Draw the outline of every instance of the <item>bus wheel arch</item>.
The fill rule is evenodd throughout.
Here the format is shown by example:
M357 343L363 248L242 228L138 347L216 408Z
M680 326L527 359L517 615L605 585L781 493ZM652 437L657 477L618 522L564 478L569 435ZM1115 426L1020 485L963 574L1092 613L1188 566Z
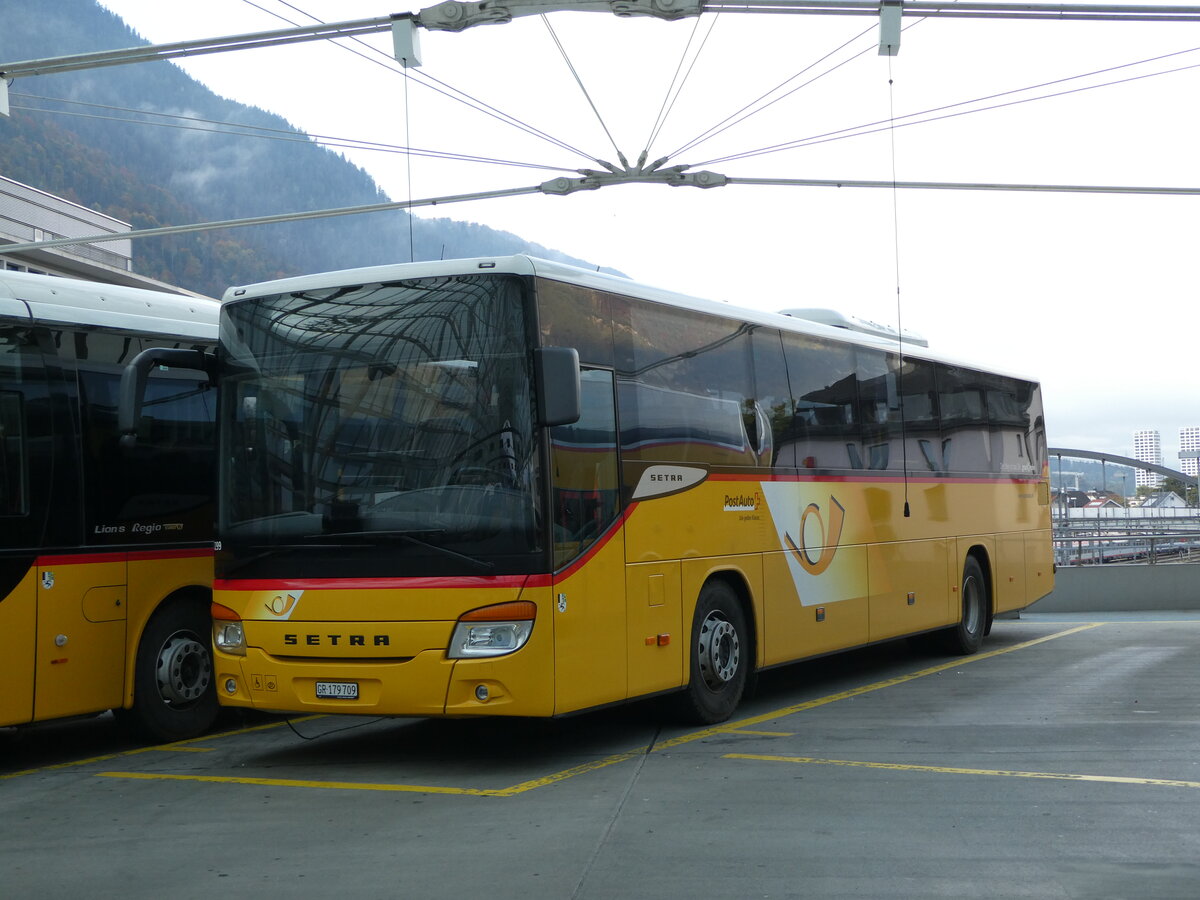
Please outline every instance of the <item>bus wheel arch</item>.
M753 610L747 586L734 572L712 574L700 588L689 630L688 680L682 692L676 696L676 708L681 717L692 723L714 724L730 717L743 697L755 668L756 644Z
M218 711L214 678L211 642L210 595L204 588L193 587L178 591L164 599L149 618L140 637L133 668L133 699L130 708L118 711L118 717L146 738L159 741L175 741L200 734L212 724Z

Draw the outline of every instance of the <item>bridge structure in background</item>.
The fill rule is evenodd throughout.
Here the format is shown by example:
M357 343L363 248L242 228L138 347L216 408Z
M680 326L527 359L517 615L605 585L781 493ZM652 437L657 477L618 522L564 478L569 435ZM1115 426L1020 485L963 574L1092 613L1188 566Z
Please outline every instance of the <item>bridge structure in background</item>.
M1069 509L1064 505L1053 510L1055 560L1058 566L1105 565L1117 563L1152 563L1200 561L1200 508L1163 508L1145 509L1122 507ZM1063 457L1093 460L1140 469L1200 486L1200 478L1174 469L1111 453L1065 448L1048 448L1048 454L1057 459L1060 472Z
M1095 460L1104 463L1108 462L1150 472L1177 479L1182 482L1196 485L1200 490L1200 475L1193 476L1177 470L1136 459L1111 453L1078 449L1058 448L1047 448L1049 456L1058 458L1061 466L1061 457Z

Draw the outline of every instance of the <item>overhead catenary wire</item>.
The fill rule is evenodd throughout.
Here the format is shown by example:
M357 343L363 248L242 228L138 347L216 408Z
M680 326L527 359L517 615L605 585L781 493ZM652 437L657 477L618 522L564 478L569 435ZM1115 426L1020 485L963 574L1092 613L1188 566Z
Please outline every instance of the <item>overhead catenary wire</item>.
M575 172L573 168L420 148L289 130L168 113L62 98L14 92L9 96L31 100L68 104L128 113L132 116L145 116L178 120L174 122L159 122L127 117L96 115L36 106L13 105L13 109L69 116L195 131L204 133L251 137L294 143L316 144L328 148L354 149L413 155L457 161L506 166L558 172Z
M658 137L684 88L696 64L708 43L720 17L718 12L710 21L708 29L685 72L683 72L683 66L694 43L703 18L698 16L671 81L666 91L663 101L642 152L643 156L648 156L651 147Z
M678 156L756 115L769 107L837 70L837 69L866 54L869 47L825 71L792 90L773 99L757 108L753 108L791 82L805 74L818 65L875 30L877 26L873 24L822 57L733 113L682 145L667 155L670 160Z
M1161 56L1099 70L1092 72L1016 89L896 117L894 128L898 128L938 121L1055 98L1182 72L1200 68L1200 64L1188 65L1070 89L936 116L931 114L1017 94L1125 68L1157 61L1183 54L1196 52L1199 48L1192 48ZM887 119L781 143L753 150L730 154L691 164L695 166L707 166L886 131L893 126ZM900 121L906 119L915 119L920 116L930 116L916 121Z
M370 53L365 53L337 40L335 44L342 49L407 80L413 79L423 87L515 128L533 137L543 140L593 163L600 164L594 156L515 117L419 69L396 67L394 57L357 36L347 35L344 39L359 44ZM286 23L298 26L296 22L251 0L242 0L242 2ZM277 1L318 24L328 24L321 19L284 0Z
M559 194L568 192L549 190L544 184L423 199L277 214L176 226L167 226L0 245L3 254L21 253L55 247L191 233L222 229L354 215L480 200L512 197L538 193ZM729 185L953 190L1055 192L1165 196L1200 196L1200 187L1011 184L989 183L908 182L783 178L753 178L729 177L723 182ZM646 182L644 178L628 178L629 183Z
M409 243L409 256L410 262L415 262L414 219L411 210L411 203L413 196L412 163L412 154L405 154L406 170L406 191L410 206L406 213ZM411 145L410 116L410 108L408 88L410 80L405 76L404 83L404 115L405 141L406 145ZM404 61L405 70L407 75L408 62Z
M110 237L105 235L57 240L24 245L9 245L6 250L32 249L70 243L96 243L111 239L124 239L170 233L180 233L280 221L291 221L370 212L386 209L409 208L420 206L532 193L540 191L544 193L560 193L564 191L546 191L544 185L464 195L459 195L395 204L377 204L368 206L306 212L186 226L177 226L160 229L147 229ZM898 182L880 183L863 181L841 180L740 178L730 177L724 182L731 184L788 185L805 186L832 185L852 187L875 187L888 186L895 190L905 188L917 188L967 190L1021 190L1188 195L1200 195L1200 189L1188 188L1159 188L1074 185L1021 185L918 182ZM1099 85L1092 85L1074 90L1055 93L1040 97L1026 98L1015 102L1024 103L1127 82L1199 67L1187 66L1164 72L1156 72ZM841 134L837 139L871 133L862 129L868 126L857 126L861 130L847 129L843 131L853 133L831 132L831 136ZM952 114L959 115L1006 106L1010 103ZM922 124L951 116L945 116L904 123L905 124ZM946 109L978 102L985 98L937 109ZM925 115L927 111L900 117L895 120ZM1025 88L992 96L1002 96L1035 88ZM800 145L812 139L802 139L796 142L789 142L789 146ZM636 181L636 178L620 178L619 181ZM1178 53L1193 52L1196 48ZM759 151L752 151L749 155L756 155ZM743 158L739 154L729 158ZM1167 54L1163 58L1179 54ZM1138 63L1124 64L1129 67ZM1087 76L1071 76L1077 78Z
M905 360L901 289L899 195L897 173L897 159L894 127L890 132L890 157L892 176L892 221L898 356L897 385L901 432L900 439L903 479L903 518L911 517L909 493L909 478L907 454L907 429L904 386L904 372ZM894 124L895 95L893 72L893 55L887 55L889 117Z
M559 52L603 130L620 159L625 160L622 153L588 91L547 16L542 13L541 18Z

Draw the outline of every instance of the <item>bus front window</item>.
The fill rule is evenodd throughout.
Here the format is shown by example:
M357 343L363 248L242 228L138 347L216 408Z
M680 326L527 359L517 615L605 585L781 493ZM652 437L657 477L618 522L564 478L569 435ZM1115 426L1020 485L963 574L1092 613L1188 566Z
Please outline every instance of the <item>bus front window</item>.
M523 292L519 279L491 276L463 276L282 294L227 303L222 325L226 349L222 402L221 540L234 565L267 575L273 560L286 556L288 573L307 572L310 577L470 574L531 572L539 561L537 461Z

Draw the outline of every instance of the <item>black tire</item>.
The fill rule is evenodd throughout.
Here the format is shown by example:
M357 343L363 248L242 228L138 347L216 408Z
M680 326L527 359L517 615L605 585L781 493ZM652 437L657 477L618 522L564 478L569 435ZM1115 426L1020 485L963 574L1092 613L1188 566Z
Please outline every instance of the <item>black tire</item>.
M725 581L709 581L702 589L696 605L691 631L689 684L677 698L677 710L687 721L700 724L713 724L727 720L738 706L746 686L751 665L751 648L744 611L735 592Z
M134 672L134 699L132 709L121 711L119 717L144 737L156 741L175 741L199 735L212 725L219 711L214 682L209 604L206 600L189 599L169 602L151 616L140 642Z
M960 592L961 604L961 614L958 624L940 633L941 647L945 652L956 655L971 655L979 650L988 625L990 614L989 588L981 566L975 556L968 556L965 561Z

